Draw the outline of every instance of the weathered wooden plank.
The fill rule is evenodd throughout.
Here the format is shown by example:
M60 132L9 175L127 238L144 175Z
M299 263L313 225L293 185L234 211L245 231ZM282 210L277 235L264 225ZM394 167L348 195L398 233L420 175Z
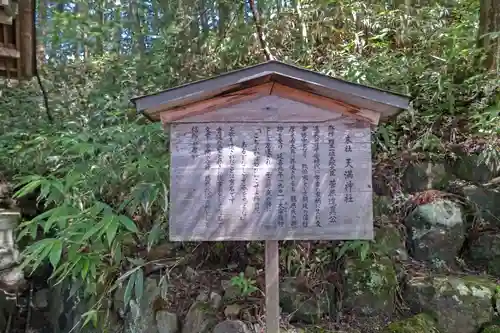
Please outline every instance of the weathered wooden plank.
M176 124L171 127L171 191L170 234L171 240L255 240L278 239L370 239L372 235L372 202L370 129L366 127L352 126L352 121L346 119L325 123L288 123L246 124L242 123Z
M13 48L4 47L0 46L0 57L6 57L10 58L19 59L20 57L20 52L17 50Z
M356 107L325 97L301 90L293 88L277 83L275 83L272 90L271 94L287 98L328 110L340 113L350 117L369 122L374 125L378 124L380 117L380 113L373 111Z
M343 114L329 111L302 103L277 96L265 96L257 99L237 104L229 107L225 107L200 115L184 118L176 121L176 123L191 123L196 122L200 123L213 122L256 122L260 123L265 122L302 122L306 121L310 122L315 121L319 122L333 120L341 118Z
M0 24L11 25L12 25L13 21L13 20L12 16L8 16L0 7Z
M232 105L257 98L261 96L269 95L273 84L271 83L266 83L261 85L237 91L233 93L229 93L221 96L180 107L168 110L160 113L160 118L163 123L170 123L174 121L185 117L199 115L226 106Z

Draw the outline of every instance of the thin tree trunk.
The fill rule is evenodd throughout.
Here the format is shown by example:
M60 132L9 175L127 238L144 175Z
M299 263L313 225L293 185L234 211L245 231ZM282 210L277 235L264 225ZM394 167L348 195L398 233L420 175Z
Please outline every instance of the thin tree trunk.
M47 42L46 40L47 32L47 10L48 6L47 0L42 0L39 2L38 13L38 27L37 31L39 32L39 36L37 42L37 57L38 67L45 62L45 57L46 53L45 46Z
M130 0L129 5L129 20L131 28L134 48L133 51L141 56L145 53L145 43L144 36L142 31L141 22L141 18L139 12L138 4L137 0Z
M500 36L493 36L494 33L500 33L500 0L480 0L480 18L478 36L478 47L483 48L485 52L486 57L483 64L484 64L485 68L493 70L498 68L500 65Z
M266 60L275 60L275 58L272 54L268 45L266 41L265 36L260 18L260 15L258 9L255 4L255 0L249 0L249 4L252 11L258 38L261 46L261 48L265 56Z
M301 4L301 0L295 0L294 2L295 9L297 13L298 18L301 29L301 38L304 45L308 45L308 38L307 27L303 17L302 9Z
M123 20L122 19L122 7L119 5L114 11L114 39L115 51L118 56L121 52L122 38L122 28L121 24Z
M100 33L96 39L96 53L101 56L104 52L104 42L102 37L102 33L104 28L105 22L104 12L105 6L104 0L98 0L96 4L96 12L97 16L96 18L99 24L100 30L101 28Z

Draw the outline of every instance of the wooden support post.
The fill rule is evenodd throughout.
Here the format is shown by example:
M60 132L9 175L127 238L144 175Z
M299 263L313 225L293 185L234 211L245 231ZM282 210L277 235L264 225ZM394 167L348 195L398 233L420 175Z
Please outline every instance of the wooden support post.
M279 320L280 316L279 311L279 254L278 241L276 240L265 241L265 279L266 289L265 293L266 307L266 333L279 333Z

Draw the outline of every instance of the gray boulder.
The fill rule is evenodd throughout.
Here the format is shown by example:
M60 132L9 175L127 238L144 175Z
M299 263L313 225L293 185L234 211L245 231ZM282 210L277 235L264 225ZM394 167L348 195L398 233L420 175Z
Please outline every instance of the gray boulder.
M436 268L440 268L447 265L454 265L456 256L461 248L465 240L466 226L460 205L452 201L439 199L433 202L418 206L409 214L405 220L409 238L408 242L410 254L416 259L427 262Z
M484 269L487 273L500 278L500 234L496 233L484 233L475 239L471 241L468 252L468 260L470 264L478 268Z
M345 279L343 303L345 310L364 316L370 316L378 314L391 315L394 309L394 304L398 283L396 271L393 263L389 257L385 256L372 255L364 260L360 258L348 258L346 261L344 275Z
M411 276L407 282L403 297L413 313L427 313L436 319L437 328L442 332L465 333L477 333L481 326L491 321L494 313L493 302L496 285L492 280L486 277L471 276L431 275Z
M334 298L333 290L320 294L315 294L301 290L296 278L287 277L280 284L280 304L283 311L291 316L291 321L299 321L312 324L319 322L324 315L333 313L335 307L333 302Z
M207 333L211 331L216 325L217 321L214 308L210 304L209 302L199 301L195 301L190 308L186 316L182 330L182 333Z

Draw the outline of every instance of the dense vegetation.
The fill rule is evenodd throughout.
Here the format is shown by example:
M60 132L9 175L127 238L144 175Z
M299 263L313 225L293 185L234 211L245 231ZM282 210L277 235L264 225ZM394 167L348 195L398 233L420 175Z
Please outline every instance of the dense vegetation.
M1 81L0 122L2 138L0 144L0 177L15 185L16 197L20 199L34 192L39 205L31 214L25 214L19 237L28 245L22 255L29 269L50 263L53 281L72 281L79 284L82 297L88 300L87 320L103 320L106 307L103 301L121 282L126 285L126 298L141 296L143 280L150 263L161 257L154 251L166 238L168 202L168 152L161 126L136 115L129 102L129 98L263 61L267 52L281 61L290 62L330 75L411 95L413 108L389 123L380 126L374 134L374 157L377 162L398 166L414 159L430 159L445 155L453 159L457 145L463 150L480 152L487 163L500 167L499 137L500 133L499 27L500 5L497 1L459 0L360 1L348 0L286 0L249 2L222 0L156 1L55 1L41 0L37 8L38 64L43 89L35 82ZM295 270L302 265L299 257L288 269ZM216 245L210 251L216 256L225 251Z

